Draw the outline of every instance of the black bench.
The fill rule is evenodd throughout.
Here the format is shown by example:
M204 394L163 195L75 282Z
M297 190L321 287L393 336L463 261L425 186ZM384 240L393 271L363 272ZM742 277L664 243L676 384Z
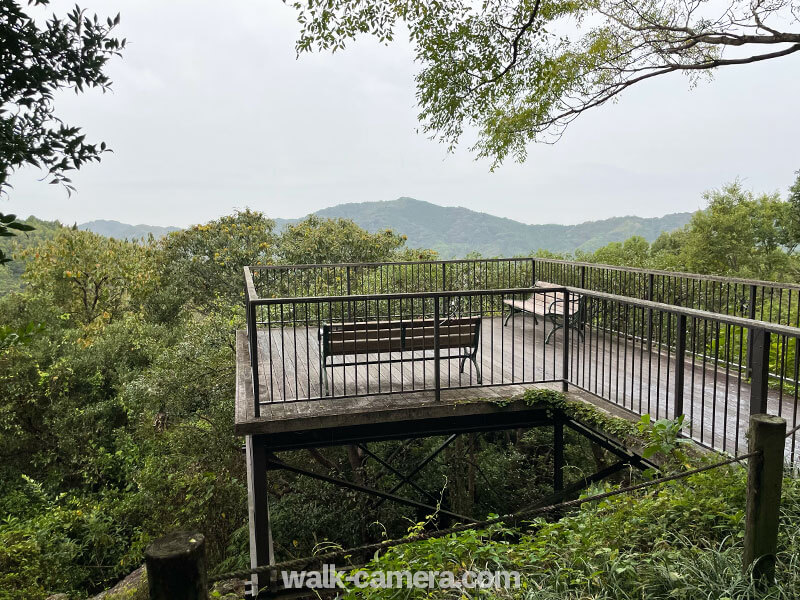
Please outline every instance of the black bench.
M319 329L321 377L326 395L330 395L326 367L341 367L403 362L410 360L434 360L434 356L426 356L423 352L435 349L435 320L428 318L409 320L366 321L325 324ZM463 373L466 361L470 359L475 366L478 384L482 381L479 367L476 360L481 326L481 316L451 317L440 320L438 341L440 350L448 349L447 355L440 355L441 359L460 359L459 372ZM411 358L381 360L369 359L369 354L413 352ZM364 355L362 360L334 362L336 356L353 356ZM456 348L459 353L451 353ZM416 355L415 351L424 351Z

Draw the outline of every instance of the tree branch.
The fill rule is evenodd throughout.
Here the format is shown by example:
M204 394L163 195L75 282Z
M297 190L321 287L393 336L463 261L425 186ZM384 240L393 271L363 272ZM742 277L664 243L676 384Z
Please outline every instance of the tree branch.
M528 19L517 32L512 41L512 57L508 64L502 69L500 73L479 83L470 89L471 93L486 85L496 82L507 74L517 63L519 55L519 45L524 35L533 25L539 10L541 0L536 0L534 7ZM504 39L507 36L503 35Z

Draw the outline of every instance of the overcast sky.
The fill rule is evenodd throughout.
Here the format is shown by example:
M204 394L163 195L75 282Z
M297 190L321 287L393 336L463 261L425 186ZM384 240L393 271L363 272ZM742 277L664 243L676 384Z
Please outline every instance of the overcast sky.
M105 218L131 223L187 226L249 206L275 217L297 217L333 204L411 197L443 205L461 206L531 223L572 223L629 214L652 216L700 208L703 191L740 177L753 190L785 193L800 165L800 119L798 115L800 55L717 72L714 80L690 90L688 80L680 75L651 80L626 92L617 104L602 107L578 119L556 146L532 146L526 164L509 162L491 174L488 162L475 160L466 147L454 154L417 133L413 61L405 41L386 47L365 39L343 53L295 56L296 15L279 0L128 0L80 2L104 15L122 12L119 34L130 41L122 59L111 63L114 92L59 96L58 112L68 123L83 126L90 139L106 141L115 151L72 177L79 191L69 198L63 190L39 181L42 174L30 169L13 175L10 200L0 202L0 210L72 223Z

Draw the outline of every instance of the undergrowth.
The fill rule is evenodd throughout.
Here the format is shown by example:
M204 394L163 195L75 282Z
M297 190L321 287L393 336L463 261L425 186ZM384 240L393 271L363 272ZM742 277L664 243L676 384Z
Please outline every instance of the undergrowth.
M586 504L554 523L536 519L517 531L496 527L396 547L371 561L365 569L386 571L425 570L462 572L466 570L517 571L521 576L521 588L475 591L485 597L584 600L662 598L667 599L745 599L750 598L793 599L800 596L800 483L787 479L784 486L776 584L767 590L757 590L749 574L742 572L746 472L742 467L732 466L715 469L634 494L625 494ZM454 590L348 590L348 598L438 598L461 597L463 592ZM590 495L608 488L596 487L585 492Z

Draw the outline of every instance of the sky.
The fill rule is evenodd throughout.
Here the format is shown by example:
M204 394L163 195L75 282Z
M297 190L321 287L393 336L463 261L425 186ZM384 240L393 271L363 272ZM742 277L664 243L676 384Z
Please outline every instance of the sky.
M0 211L80 223L101 218L136 224L184 226L204 222L246 207L282 218L298 217L335 204L411 197L445 206L460 206L529 223L574 223L623 215L656 216L703 207L702 193L738 178L755 192L786 192L800 166L800 124L797 101L800 96L800 54L758 64L718 70L713 79L690 89L689 80L680 74L652 79L625 92L618 102L590 111L574 122L556 145L532 145L524 165L509 161L492 173L488 161L476 161L466 143L454 153L417 132L413 54L405 39L387 47L367 38L336 54L295 55L294 44L298 31L294 11L278 0L90 0L80 4L103 15L122 14L118 35L129 40L123 57L108 65L114 83L112 93L64 94L57 98L57 112L67 123L82 126L89 140L107 142L114 152L72 176L78 192L69 197L62 188L42 182L42 172L25 168L12 176L10 198L0 201Z

